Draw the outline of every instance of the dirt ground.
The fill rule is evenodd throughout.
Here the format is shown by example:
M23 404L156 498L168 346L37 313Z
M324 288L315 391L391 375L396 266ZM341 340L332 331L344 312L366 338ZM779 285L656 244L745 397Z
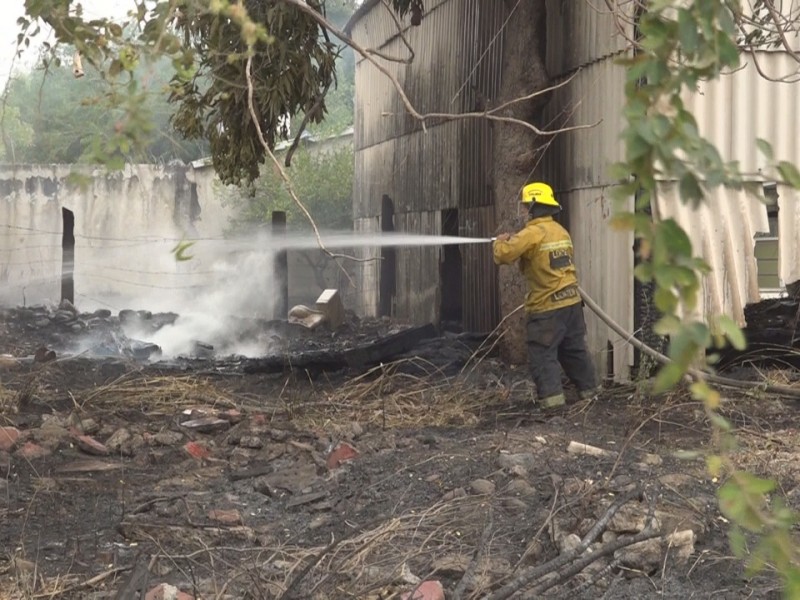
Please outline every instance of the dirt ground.
M703 412L682 393L654 399L632 387L611 386L593 403L573 401L563 411L543 413L532 404L525 369L511 369L494 358L464 361L455 372L412 357L362 373L244 374L241 361L193 361L145 364L126 357L57 356L47 363L30 359L44 338L21 326L18 315L5 312L0 322L0 353L13 356L0 362L0 599L62 598L67 599L311 599L490 598L779 598L778 582L768 571L751 579L727 548L727 521L719 514L714 493L721 482L709 479L702 459L677 458L676 452L706 449L712 440ZM725 412L739 428L741 464L778 478L791 503L800 504L800 446L793 401L754 396L730 397Z

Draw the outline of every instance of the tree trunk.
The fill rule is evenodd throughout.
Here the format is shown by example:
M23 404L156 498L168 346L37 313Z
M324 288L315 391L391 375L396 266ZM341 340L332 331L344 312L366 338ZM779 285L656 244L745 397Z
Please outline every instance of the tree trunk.
M508 21L504 39L501 95L493 104L497 105L548 87L549 79L545 68L546 0L521 0L518 4L506 2L507 11L515 11ZM533 180L538 146L546 141L518 124L494 123L494 169L495 217L499 231L515 232L526 223L520 211L520 190L524 184ZM528 286L517 267L500 267L498 278L501 317L507 315L523 302ZM521 311L510 319L502 350L505 358L517 364L526 361L525 344L524 312ZM528 101L515 104L504 111L503 115L532 123L547 101L547 96L542 95Z

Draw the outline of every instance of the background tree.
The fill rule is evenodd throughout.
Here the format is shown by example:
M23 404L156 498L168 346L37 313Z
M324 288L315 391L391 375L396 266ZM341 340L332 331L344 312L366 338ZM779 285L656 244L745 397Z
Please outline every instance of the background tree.
M342 231L352 229L352 198L354 167L354 155L352 145L347 145L338 149L317 151L305 145L298 150L288 172L294 188L318 226L325 229ZM224 200L237 210L232 223L234 231L247 229L256 224L271 222L272 210L286 211L288 222L293 229L308 230L310 225L287 191L279 174L269 165L265 165L259 178L249 186L229 186L223 193Z
M119 151L143 149L137 133L143 124L136 111L144 100L136 76L137 68L161 58L170 59L173 69L170 100L178 107L172 123L186 139L207 139L215 168L224 182L253 181L267 152L259 140L259 128L269 148L290 136L286 118L306 113L311 124L321 123L327 112L326 95L336 82L336 62L343 48L314 15L326 15L326 2L313 0L307 4L273 0L247 0L239 3L226 0L183 0L176 2L133 3L128 22L120 24L111 19L84 20L76 2L69 0L27 0L27 18L21 19L21 45L44 21L53 29L56 41L74 46L87 62L104 73L108 81L126 86L121 102L127 117L116 121L100 149L113 158ZM391 0L390 4L401 16L411 12L412 21L422 12L422 0ZM259 127L249 117L247 85L251 86ZM245 64L252 63L252 76L248 82Z
M142 66L134 73L140 82L141 101L134 111L128 111L120 101L127 93L127 87L108 83L103 73L91 68L83 78L77 79L63 65L67 57L60 53L46 51L32 70L15 74L7 86L2 124L6 149L4 160L33 163L63 163L96 162L102 148L96 142L115 130L117 124L128 117L127 111L141 119L140 144L117 148L115 154L130 162L166 162L177 158L185 162L199 158L207 153L207 144L202 140L187 141L169 124L175 108L166 101L173 70L168 60L162 59L147 67Z

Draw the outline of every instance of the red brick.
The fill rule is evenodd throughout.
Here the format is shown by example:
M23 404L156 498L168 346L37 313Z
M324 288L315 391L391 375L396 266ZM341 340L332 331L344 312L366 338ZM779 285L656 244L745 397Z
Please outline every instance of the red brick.
M404 594L401 598L404 600L445 600L443 585L438 580L426 580L421 583L413 590Z
M218 414L218 417L222 419L227 421L232 424L238 424L242 419L242 414L240 410L234 409L228 409Z
M49 455L50 451L43 447L33 442L28 442L16 450L15 455L26 460L32 460L42 458Z
M74 439L79 449L88 454L101 456L105 456L110 453L107 447L90 436L84 435L77 435Z
M0 451L8 452L13 448L19 438L20 434L19 430L14 427L0 427Z
M201 460L209 457L212 453L204 446L196 442L189 442L184 445L184 450L191 456L196 459L200 459Z
M345 442L340 442L330 453L327 458L326 462L328 469L333 470L341 466L342 463L359 457L359 453L349 444Z

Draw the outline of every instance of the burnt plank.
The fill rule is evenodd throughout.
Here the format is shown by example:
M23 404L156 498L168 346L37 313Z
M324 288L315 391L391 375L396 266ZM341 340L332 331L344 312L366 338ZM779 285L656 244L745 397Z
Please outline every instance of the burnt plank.
M344 369L364 369L392 359L410 351L421 342L438 336L435 325L428 324L423 326L412 327L368 343L344 350L318 350L288 353L251 360L243 366L246 373L275 373L290 370L332 371Z

